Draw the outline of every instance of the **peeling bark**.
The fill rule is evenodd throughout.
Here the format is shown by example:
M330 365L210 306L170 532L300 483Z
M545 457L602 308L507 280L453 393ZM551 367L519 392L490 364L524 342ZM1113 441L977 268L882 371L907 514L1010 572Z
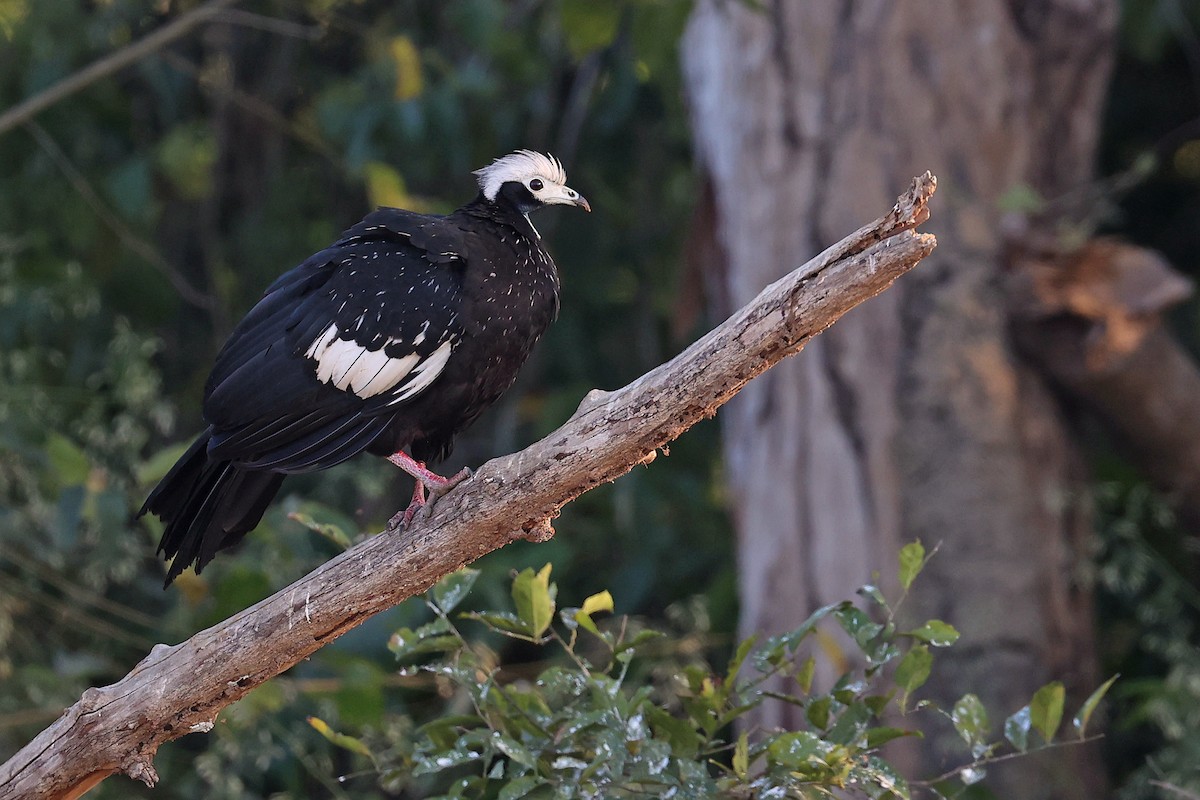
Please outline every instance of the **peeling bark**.
M439 500L430 517L405 532L386 532L359 544L273 596L176 646L159 645L119 683L89 690L62 717L0 767L0 800L74 797L117 771L153 786L157 779L151 760L160 745L191 732L208 732L220 710L371 616L427 589L444 575L518 538L546 539L553 532L551 522L563 505L592 487L613 480L643 462L698 421L711 416L752 378L800 349L852 307L881 292L934 249L935 238L912 230L929 216L926 205L937 184L929 174L919 178L886 216L864 227L765 289L750 303L675 358L618 391L590 391L569 422L521 452L489 461L473 476Z

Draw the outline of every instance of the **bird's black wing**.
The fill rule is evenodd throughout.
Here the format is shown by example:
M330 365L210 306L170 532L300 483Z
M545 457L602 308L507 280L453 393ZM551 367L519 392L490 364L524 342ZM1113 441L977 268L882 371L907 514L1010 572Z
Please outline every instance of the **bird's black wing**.
M443 369L461 338L460 305L466 254L461 231L447 219L382 208L346 232L339 241L279 278L233 332L217 359L206 386L204 413L214 432L208 448L210 457L250 468L296 473L329 467L363 450L390 424L395 411L427 389Z

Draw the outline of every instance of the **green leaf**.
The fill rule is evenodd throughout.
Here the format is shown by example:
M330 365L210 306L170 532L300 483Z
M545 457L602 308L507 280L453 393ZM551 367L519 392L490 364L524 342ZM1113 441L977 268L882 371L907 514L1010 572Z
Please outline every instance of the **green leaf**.
M45 449L59 484L65 486L84 485L90 472L90 462L86 454L68 438L56 432L51 432L47 438Z
M894 680L903 693L901 704L902 709L906 706L909 695L923 685L927 680L931 672L933 657L926 645L915 645L903 657L896 669Z
M827 695L823 695L812 700L806 705L805 714L808 721L816 728L823 729L828 725L832 702L832 698Z
M857 590L858 594L869 599L877 605L886 610L889 607L881 591L877 586L868 584L861 587Z
M527 637L532 637L531 631L526 622L510 612L469 612L464 614L463 618L480 622L495 631Z
M0 3L0 35L11 41L17 29L28 14L30 4L25 0L9 0Z
M866 733L866 746L871 749L879 747L888 742L898 738L915 736L923 739L923 734L918 731L893 727L869 728Z
M789 632L771 637L766 641L761 649L755 652L752 658L755 668L762 672L767 672L784 667L802 642L815 631L818 623L829 614L849 604L847 601L822 607L815 611L797 628Z
M426 737L439 749L448 750L453 748L463 729L483 728L486 724L482 718L476 715L447 715L433 720L421 726L416 730L419 734Z
M768 745L768 756L775 762L785 767L794 769L808 764L811 760L818 759L829 751L832 746L813 733L806 731L796 731L782 734Z
M881 791L866 790L865 795L880 800L910 800L911 794L906 780L887 762L875 755L868 755L866 759L867 770L862 783L877 785ZM919 737L920 732L912 732Z
M966 694L954 706L951 712L951 719L956 730L971 747L973 754L985 748L988 735L989 721L985 707L975 694Z
M442 653L457 649L462 642L453 634L450 624L443 618L439 617L433 621L414 630L406 627L395 632L388 641L388 648L399 659L406 659L419 654Z
M585 599L581 609L582 613L590 615L600 612L612 612L614 608L614 604L613 599L609 591L605 590L604 591L594 594Z
M365 756L374 762L375 758L370 749L359 739L332 730L329 725L319 718L311 716L306 719L310 725L329 741L339 747Z
M570 628L573 622L598 637L605 638L590 616L594 613L613 610L613 601L610 593L606 589L605 591L592 595L585 599L582 608L576 609L569 615L564 612L561 616L565 624Z
M498 732L494 732L490 739L491 744L510 759L530 769L536 768L536 759L529 750L514 739Z
M1026 183L1019 183L1012 186L1002 194L996 203L998 210L1006 212L1031 213L1036 214L1045 209L1046 200L1039 191Z
M536 775L525 775L509 781L498 794L498 800L517 800L526 796L536 788L547 783L544 779Z
M218 158L218 145L212 130L202 121L177 125L158 141L155 154L157 166L172 184L181 197L186 200L202 200L212 192L214 168Z
M518 616L527 627L530 634L536 638L541 637L552 622L554 611L554 603L549 581L551 565L547 564L536 574L531 568L527 568L517 575L513 582L512 593Z
M376 207L409 208L419 205L409 193L402 175L391 165L381 162L371 161L364 164L363 169L368 199L371 205Z
M610 44L616 36L623 6L614 0L562 0L560 8L560 16L564 37L571 54L577 59Z
M454 747L440 752L428 752L417 755L412 774L418 776L437 773L481 760L481 753L477 750L465 745L461 738Z
M806 694L810 693L815 673L815 657L809 656L801 665L795 675L795 679L802 692Z
M140 484L146 486L156 483L162 479L170 469L182 456L190 446L190 442L185 441L157 452L137 468L137 479Z
M747 778L749 766L749 750L748 735L746 731L742 731L736 743L732 760L732 767L735 775L743 781Z
M855 641L861 649L866 650L870 641L876 637L882 631L884 626L873 621L866 613L856 606L848 603L839 607L835 612L836 617L843 628Z
M916 540L902 547L899 554L899 580L903 589L907 590L925 565L925 550L920 541Z
M1030 704L1031 725L1040 732L1047 743L1051 742L1061 723L1065 698L1065 690L1063 684L1059 681L1054 681L1042 687L1035 692Z
M953 626L937 619L928 621L918 628L902 634L918 639L936 647L943 647L952 645L957 641L960 635Z
M1025 752L1028 748L1028 736L1031 726L1031 711L1030 706L1026 705L1006 719L1004 727L1005 738L1020 752Z
M622 653L635 650L647 642L663 638L666 635L658 631L647 629L643 629L636 632L633 637L616 648L615 652Z
M430 593L432 603L446 615L460 604L463 599L468 595L480 574L479 570L464 567L444 577L433 586Z
M863 698L863 702L872 713L877 716L881 716L894 695L894 690L882 695L869 695Z
M288 519L293 520L308 529L328 539L344 550L353 545L348 535L336 524L316 522L310 515L299 512L292 512L288 514Z
M858 740L867 730L872 715L870 710L864 703L854 703L841 713L825 735L826 740L843 745L850 745Z
M757 635L753 635L742 641L728 663L725 678L726 684L732 684L745 660L753 648L757 640Z
M1091 717L1100 702L1120 676L1118 674L1113 676L1092 693L1083 704L1073 720L1073 726L1081 740L1086 736L1086 730Z
M403 35L399 35L392 38L389 44L389 54L395 65L395 73L394 96L396 100L403 101L414 99L423 92L423 78L422 65L419 51L411 39Z
M646 717L657 739L665 739L670 745L676 757L682 759L693 759L704 741L703 737L689 721L675 717L659 706L651 705L646 707Z

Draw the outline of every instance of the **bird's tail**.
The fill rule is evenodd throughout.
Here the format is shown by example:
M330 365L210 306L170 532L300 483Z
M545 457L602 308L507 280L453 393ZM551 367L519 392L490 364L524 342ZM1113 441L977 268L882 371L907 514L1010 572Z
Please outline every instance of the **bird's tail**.
M213 461L208 458L207 446L212 433L210 429L198 438L153 490L138 513L138 517L150 512L162 519L166 526L157 551L172 561L164 586L168 586L187 566L195 564L197 574L210 562L219 550L232 546L259 523L267 507L278 491L285 476L278 472L244 470L227 461Z

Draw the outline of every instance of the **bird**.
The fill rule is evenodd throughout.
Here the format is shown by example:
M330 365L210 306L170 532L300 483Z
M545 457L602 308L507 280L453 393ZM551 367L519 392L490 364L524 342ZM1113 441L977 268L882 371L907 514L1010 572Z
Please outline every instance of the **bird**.
M467 469L445 478L428 467L450 455L455 437L510 388L533 347L558 314L560 280L556 266L528 215L544 206L563 205L592 210L586 198L567 185L564 167L554 156L518 149L473 172L480 188L474 200L445 216L384 207L369 213L332 244L277 278L236 326L217 355L205 385L202 412L207 426L151 492L136 517L153 514L165 524L157 552L170 562L164 589L190 565L199 573L219 551L234 546L257 526L287 475L327 469L363 452L384 457L416 480L411 502L395 525L408 526L416 514L471 474Z

